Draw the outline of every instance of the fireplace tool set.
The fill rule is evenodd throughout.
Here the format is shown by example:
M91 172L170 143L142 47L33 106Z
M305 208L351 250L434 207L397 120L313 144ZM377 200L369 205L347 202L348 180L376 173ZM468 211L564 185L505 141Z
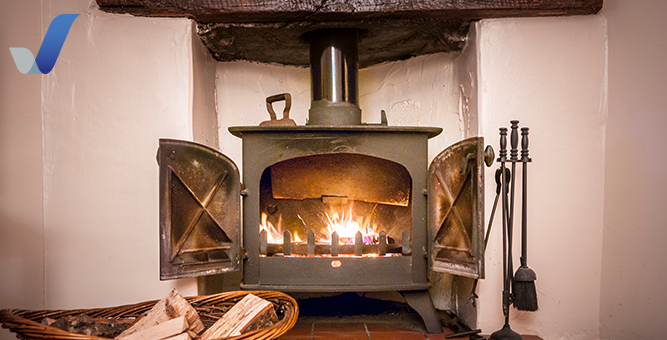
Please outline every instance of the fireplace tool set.
M498 202L502 198L501 202L503 233L503 289L502 300L505 322L502 329L493 333L489 339L496 340L522 340L521 336L512 330L509 324L510 304L520 311L536 311L538 307L535 285L536 275L534 271L527 266L527 164L532 161L529 157L528 144L529 127L521 127L521 158L518 157L518 120L512 120L510 136L510 158L507 157L507 128L500 127L500 148L498 161L501 167L495 171L496 193L484 241L484 249L486 249ZM515 193L516 169L516 163L522 163L522 199L521 234L521 249L520 266L513 275L513 268L512 251ZM469 335L471 340L486 339L478 335L482 330L479 329L449 335L445 338L452 338ZM477 297L476 290L478 280L474 280L470 301L474 304ZM511 163L511 171L505 164Z
M510 304L513 304L516 309L524 311L536 311L538 307L535 285L536 275L534 271L527 266L527 164L532 161L529 157L528 146L528 140L529 128L525 127L521 128L521 154L519 159L518 150L518 121L512 119L510 137L510 155L507 159L507 128L500 128L500 146L499 157L500 167L495 175L500 178L499 190L501 199L503 233L503 292L502 297L505 322L501 330L494 332L490 338L495 340L508 339L523 339L520 335L512 330L509 325ZM512 252L515 196L516 166L517 162L522 164L522 186L521 249L520 266L513 275L513 268ZM511 163L511 172L507 168L506 163Z

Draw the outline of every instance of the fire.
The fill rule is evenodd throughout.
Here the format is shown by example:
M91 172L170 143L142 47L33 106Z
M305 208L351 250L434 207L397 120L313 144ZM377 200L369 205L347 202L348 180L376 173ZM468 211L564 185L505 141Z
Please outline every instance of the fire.
M339 244L354 244L356 234L359 232L363 235L363 244L376 243L379 237L376 226L369 223L366 218L357 216L356 218L352 215L351 208L347 211L332 211L331 214L327 213L326 215L328 222L326 233L324 234L327 236L318 240L326 244L331 244L331 236L335 231L339 236Z
M268 215L265 213L261 213L261 222L259 226L259 231L265 230L267 233L267 239L268 243L274 244L278 244L283 243L283 231L278 230L272 223L268 221ZM293 234L293 241L298 243L303 242L295 231ZM280 226L282 225L282 216L279 216L277 224Z
M332 233L337 233L339 237L339 244L344 245L355 245L355 236L359 231L362 235L364 244L373 244L378 243L379 237L378 229L377 225L370 223L370 218L362 216L357 216L353 213L352 204L344 206L337 205L331 207L331 211L324 214L326 218L326 227L319 232L312 230L321 237L315 243L331 245L332 239ZM267 234L267 242L270 244L279 244L283 243L283 235L284 231L282 215L279 215L276 225L269 221L267 213L262 213L259 227L259 231L265 230ZM292 234L292 242L300 243L304 243L295 230Z

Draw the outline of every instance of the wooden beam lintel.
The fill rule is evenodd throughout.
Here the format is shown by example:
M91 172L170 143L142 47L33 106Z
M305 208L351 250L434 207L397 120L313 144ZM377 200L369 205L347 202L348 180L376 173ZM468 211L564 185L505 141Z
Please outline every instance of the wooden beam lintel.
M445 20L450 19L474 20L488 18L583 15L596 14L602 7L603 0L536 0L532 1L518 0L451 0L445 1L423 0L410 0L380 4L371 0L362 1L336 0L319 2L315 1L244 0L96 0L101 11L152 17L187 17L203 23L219 23L301 21L339 20L436 18Z

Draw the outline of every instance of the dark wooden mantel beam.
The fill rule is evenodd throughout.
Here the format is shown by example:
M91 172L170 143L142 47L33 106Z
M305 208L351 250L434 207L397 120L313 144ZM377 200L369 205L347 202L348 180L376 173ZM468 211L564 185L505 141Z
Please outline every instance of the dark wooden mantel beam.
M280 0L97 0L99 7L104 11L114 13L124 13L142 16L169 17L187 17L203 23L223 23L291 21L354 20L376 18L393 18L408 19L412 18L465 19L478 19L489 18L579 15L595 14L602 8L602 0L424 0L310 0L292 1Z
M317 29L328 28L359 28L361 36L359 47L359 60L362 67L386 61L405 59L417 55L460 50L464 45L470 21L489 18L526 17L583 15L596 14L602 7L603 0L363 0L117 0L96 0L100 8L104 12L153 17L186 17L198 22L198 33L215 58L220 61L246 60L304 66L308 66L308 47L301 37L304 33Z

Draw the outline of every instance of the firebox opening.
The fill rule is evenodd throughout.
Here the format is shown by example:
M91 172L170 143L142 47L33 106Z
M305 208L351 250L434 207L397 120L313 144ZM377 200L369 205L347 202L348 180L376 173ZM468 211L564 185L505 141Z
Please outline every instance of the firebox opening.
M412 208L412 179L407 169L400 164L385 159L353 153L331 153L305 156L282 161L266 168L260 178L260 255L265 256L370 257L411 256Z

